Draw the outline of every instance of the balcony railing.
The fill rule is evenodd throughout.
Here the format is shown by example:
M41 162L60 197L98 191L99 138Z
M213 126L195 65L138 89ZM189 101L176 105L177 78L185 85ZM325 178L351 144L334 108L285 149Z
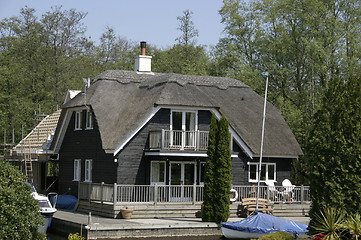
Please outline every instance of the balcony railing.
M121 203L153 203L151 204L176 202L191 203L196 203L203 202L203 185L125 185L97 183L91 183L79 182L78 197L81 200L104 202L113 202L114 206ZM294 186L290 189L279 187L274 188L265 186L260 186L260 198L268 199L270 202L277 203L308 203L311 201L309 187L307 186ZM236 202L240 202L242 198L252 197L256 197L256 186L233 186L232 188L238 192L239 196Z
M202 151L206 151L208 147L209 131L193 131L171 130L166 130L165 129L158 131L149 131L149 150L187 150Z

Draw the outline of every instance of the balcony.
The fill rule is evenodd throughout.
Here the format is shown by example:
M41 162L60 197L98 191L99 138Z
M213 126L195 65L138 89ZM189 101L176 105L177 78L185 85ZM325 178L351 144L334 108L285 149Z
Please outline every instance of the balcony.
M209 132L207 131L194 131L172 130L167 130L163 129L158 131L149 131L149 150L179 150L202 151L207 151L208 146Z

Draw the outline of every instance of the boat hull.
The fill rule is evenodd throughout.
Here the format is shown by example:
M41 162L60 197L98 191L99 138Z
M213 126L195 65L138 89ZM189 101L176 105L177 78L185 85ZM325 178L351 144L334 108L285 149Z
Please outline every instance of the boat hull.
M242 231L230 229L228 228L222 227L222 232L224 236L228 239L256 239L261 237L265 235L267 235L267 233L254 233Z
M41 233L46 233L49 226L51 222L52 216L43 216L43 224L39 227L38 231Z

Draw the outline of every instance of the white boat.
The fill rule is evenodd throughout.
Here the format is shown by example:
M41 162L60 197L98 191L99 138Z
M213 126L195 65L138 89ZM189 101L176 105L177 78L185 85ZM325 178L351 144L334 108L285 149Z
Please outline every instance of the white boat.
M54 201L54 206L51 204L48 197L37 193L35 187L28 183L27 184L31 186L31 191L32 191L31 195L35 198L34 199L38 201L40 208L39 212L40 212L43 217L43 224L39 227L38 231L42 233L46 233L47 230L50 225L52 218L54 214L57 210L55 207L56 203L56 201ZM47 195L56 195L56 193L51 193Z
M282 231L293 234L297 237L300 235L304 235L308 232L307 227L309 227L305 224L277 217L271 215L265 214L259 212L247 218L237 222L232 223L226 222L222 223L222 232L224 236L228 239L256 239L261 237L270 233Z

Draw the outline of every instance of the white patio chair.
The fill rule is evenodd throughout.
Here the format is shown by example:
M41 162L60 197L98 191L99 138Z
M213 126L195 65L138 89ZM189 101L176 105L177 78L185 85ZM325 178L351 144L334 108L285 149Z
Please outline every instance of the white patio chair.
M274 184L274 181L270 181L269 180L265 181L265 183L268 187L269 193L269 197L271 201L276 201L278 198L279 191L276 188Z
M284 179L282 183L282 185L284 189L282 193L283 201L293 201L293 196L294 198L293 194L294 196L293 190L295 186L289 181L291 180L285 179Z

